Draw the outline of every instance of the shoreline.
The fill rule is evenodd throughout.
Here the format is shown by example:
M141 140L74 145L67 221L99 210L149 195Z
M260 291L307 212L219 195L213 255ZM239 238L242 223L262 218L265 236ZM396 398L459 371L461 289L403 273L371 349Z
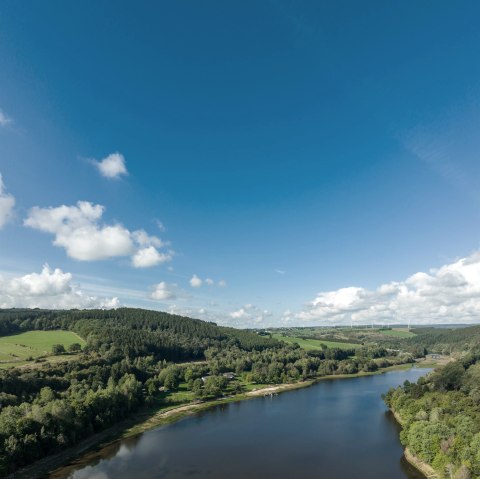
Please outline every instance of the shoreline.
M386 367L373 372L362 372L351 374L344 374L324 376L295 383L272 385L227 397L203 402L196 402L164 408L159 410L145 409L113 426L92 436L65 450L44 458L26 467L8 475L5 479L38 479L47 475L62 467L67 467L77 461L81 461L81 457L88 453L95 454L100 450L122 440L140 435L155 428L167 425L200 412L222 405L257 398L265 395L282 393L288 391L305 388L326 380L338 380L371 376L394 371L410 369L414 367L418 367L418 363L407 363L398 365Z
M428 479L438 479L438 475L432 467L427 463L423 461L411 452L408 447L404 447L404 456L407 461L411 465L416 469ZM403 428L403 421L399 413L392 409L390 409L397 423Z

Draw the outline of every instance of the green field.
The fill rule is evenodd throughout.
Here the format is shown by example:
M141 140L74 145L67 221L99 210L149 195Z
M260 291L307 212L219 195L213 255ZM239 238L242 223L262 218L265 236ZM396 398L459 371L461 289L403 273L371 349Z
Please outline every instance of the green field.
M399 329L383 330L379 331L383 334L390 336L401 338L407 338L414 337L417 335L405 328L397 328Z
M63 344L65 348L74 343L78 343L84 346L86 342L75 333L70 331L65 331L58 330L54 331L30 331L18 334L0 337L0 366L20 364L24 364L30 358L34 359L51 353L52 346L55 344Z
M273 334L272 337L278 340L293 344L293 343L297 343L301 347L307 350L313 350L311 349L319 350L323 349L322 344L328 348L353 349L358 347L358 344L342 342L331 341L312 339L304 339L296 337L288 336L283 336L280 334Z

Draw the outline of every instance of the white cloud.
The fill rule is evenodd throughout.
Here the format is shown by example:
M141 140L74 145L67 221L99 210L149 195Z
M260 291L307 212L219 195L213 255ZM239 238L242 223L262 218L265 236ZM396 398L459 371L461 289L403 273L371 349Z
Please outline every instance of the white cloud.
M5 192L4 184L2 179L2 175L0 173L0 229L4 226L12 214L15 203L15 199L12 195Z
M234 320L233 324L229 323L238 327L261 327L264 325L265 319L269 318L273 315L271 312L265 309L264 310L252 304L246 304L237 310L233 311L229 313L229 317Z
M437 323L471 323L480 321L480 252L476 252L468 257L429 271L429 273L419 272L402 281L382 284L375 291L359 287L349 287L327 292L322 292L301 311L295 314L289 311L284 316L285 322L327 324L369 323L372 321L382 323L404 323L420 324Z
M0 277L0 308L23 307L33 307L57 309L63 309L78 308L82 309L95 308L115 308L120 306L118 298L100 298L86 294L76 285L72 284L72 273L65 273L59 268L52 270L46 264L40 273L34 273L8 278Z
M155 300L163 301L168 300L175 299L175 295L174 293L166 282L162 281L154 286L153 292L151 293L150 297Z
M164 243L157 237L148 234L143 230L137 230L132 233L132 236L138 245L144 247L152 245L158 247L164 246Z
M118 178L123 175L127 175L128 173L126 166L125 159L123 155L117 152L109 155L100 161L92 160L94 164L97 168L102 176L109 178Z
M286 273L286 271L285 270L275 269L274 271L279 274L281 275L285 275Z
M120 224L107 225L100 222L104 211L104 206L80 200L75 206L62 205L58 207L43 208L35 207L30 210L28 216L24 221L25 226L45 232L55 235L53 245L65 248L68 256L81 261L101 260L115 257L132 256L132 264L136 267L151 267L171 259L173 252L160 253L156 248L164 245L158 237L148 235L144 230L130 231Z
M121 225L99 225L98 222L102 217L104 210L103 206L84 201L79 201L76 206L67 206L63 205L55 208L44 208L36 207L32 208L24 222L26 226L45 232L51 233L55 235L54 245L65 248L69 256L75 259L84 261L104 259L119 256L124 256L132 254L134 247L130 232Z
M185 305L187 304L181 304L173 303L168 308L168 313L197 318L201 318L202 320L214 322L221 325L244 328L244 327L255 328L265 327L267 318L272 318L273 314L267 310L263 310L253 305L246 305L235 311L229 312L225 311L222 306L215 302L210 302L208 304Z
M211 310L204 307L198 307L190 306L190 307L183 305L181 306L175 303L170 305L167 311L171 314L179 315L188 317L195 318L201 317L202 320L214 322L218 324L230 325L232 321L227 319L227 314L216 311Z
M190 280L190 285L195 288L198 288L202 286L204 282L209 286L213 286L217 282L211 278L202 279L195 274L194 274ZM220 287L225 288L227 285L226 281L222 279L222 280L218 281L217 285Z
M137 268L142 268L155 266L166 262L171 260L171 255L169 254L159 252L154 246L150 246L145 248L139 249L132 258L132 265Z
M240 308L239 310L231 312L229 315L231 318L236 319L240 319L245 318L247 317L247 313L245 309L244 308Z
M12 119L9 117L0 109L0 127L2 127L6 126L11 123L12 123Z
M190 285L195 288L198 288L202 286L203 282L198 276L194 274L190 280Z

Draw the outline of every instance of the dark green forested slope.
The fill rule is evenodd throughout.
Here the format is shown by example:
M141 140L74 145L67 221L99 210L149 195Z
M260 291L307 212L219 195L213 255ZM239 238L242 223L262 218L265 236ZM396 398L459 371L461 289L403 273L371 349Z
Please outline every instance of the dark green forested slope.
M451 363L413 384L406 382L403 387L390 390L385 398L387 405L398 414L402 422L401 442L415 455L432 466L441 478L452 478L459 479L480 478L480 353L470 353L462 359Z
M390 339L389 344L411 349L420 348L424 348L431 353L437 353L450 354L453 352L469 351L475 349L480 350L480 325L461 328L454 328L450 329L427 327L414 329L415 337L399 340Z
M246 331L232 328L220 327L213 323L151 310L122 308L114 310L76 310L60 311L38 310L0 310L0 336L31 330L49 330L60 329L71 330L77 333L87 341L87 350L102 353L109 352L129 357L136 357L140 355L153 355L157 358L172 361L190 360L202 358L205 350L213 346L222 346L226 347L235 345L248 350L279 346L277 341Z

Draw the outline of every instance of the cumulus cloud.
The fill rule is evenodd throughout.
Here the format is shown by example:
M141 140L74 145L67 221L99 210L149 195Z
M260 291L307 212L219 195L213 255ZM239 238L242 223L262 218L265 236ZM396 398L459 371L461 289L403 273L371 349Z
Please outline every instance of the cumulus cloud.
M72 283L72 273L64 273L59 267L53 270L46 264L40 273L32 273L21 276L6 278L0 276L0 308L18 307L63 309L78 308L82 309L97 308L115 308L121 306L117 297L101 298L85 294L77 285Z
M218 286L223 288L227 286L226 280L221 280L217 282L211 278L208 278L202 279L195 274L194 274L190 280L190 285L195 288L200 288L203 284L204 283L208 285L209 286L213 286L217 283Z
M173 252L161 253L155 248L164 246L159 238L148 235L144 230L130 231L120 224L107 225L100 222L105 208L100 205L85 201L80 201L74 206L62 205L58 207L43 208L37 207L32 208L24 222L25 226L44 232L55 235L53 245L65 248L68 256L81 261L101 260L115 257L132 256L132 265L139 268L154 266L171 259Z
M163 281L153 286L155 287L150 295L151 299L162 301L168 300L172 300L176 297L170 286L165 282Z
M373 291L360 287L349 287L327 292L321 292L301 312L284 314L284 322L330 324L347 324L351 322L363 324L373 321L392 323L412 323L417 324L440 323L472 323L480 321L480 250L467 257L428 272L417 272L403 281L383 284Z
M198 288L202 286L203 282L195 273L190 280L190 285L195 288Z
M237 310L233 311L229 313L229 317L233 320L233 324L238 327L261 327L264 323L266 319L272 317L272 313L268 310L260 308L252 304L246 304Z
M145 248L139 249L132 258L132 263L134 267L138 268L142 268L155 266L166 262L171 260L172 256L168 253L162 253L157 250L154 246L150 246Z
M194 318L199 318L205 321L214 322L218 324L225 325L231 325L232 321L228 317L228 315L224 312L216 311L212 309L201 306L200 307L194 306L190 306L180 305L173 303L168 307L167 312L172 314Z
M107 178L114 179L121 177L123 175L127 175L128 173L124 156L117 152L109 155L100 161L92 160L94 165L96 166L101 175Z
M231 318L238 319L247 317L247 313L245 309L243 308L241 308L237 310L230 313L229 315Z
M195 273L190 279L190 286L193 288L199 288L204 285L202 284L204 283L209 286L213 286L216 284L221 288L226 288L227 286L227 282L223 279L217 282L211 278L207 278L203 279L198 277Z
M12 195L5 192L5 189L1 173L0 175L0 230L4 226L12 214L15 203L15 199Z
M4 111L0 109L0 127L2 127L6 126L11 123L12 123L12 119L3 112Z
M207 321L214 322L220 325L230 326L242 328L261 328L266 326L267 320L271 320L273 315L270 311L263 309L251 304L241 307L235 311L228 312L219 304L213 301L206 304L186 305L186 304L171 303L166 311L172 314L197 318Z
M152 235L148 235L144 230L137 230L132 233L132 237L139 246L146 247L152 245L159 248L166 245L157 237Z

